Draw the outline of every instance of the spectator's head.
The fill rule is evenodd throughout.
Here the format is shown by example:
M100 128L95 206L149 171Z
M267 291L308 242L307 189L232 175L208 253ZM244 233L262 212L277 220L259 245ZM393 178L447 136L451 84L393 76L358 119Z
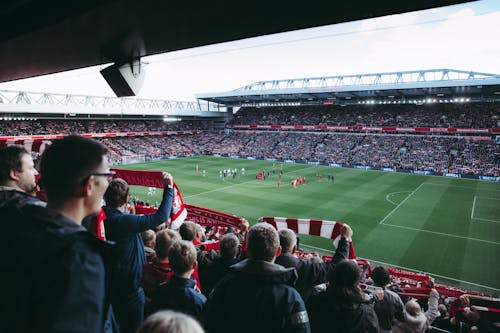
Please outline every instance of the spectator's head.
M141 233L141 235L142 241L143 239L144 246L154 249L155 248L156 234L153 230L147 230Z
M224 226L219 226L218 229L218 231L217 231L219 235L223 235L227 233L228 229L228 227Z
M221 258L222 257L226 259L232 259L236 257L238 253L240 243L239 240L236 235L232 234L224 234L220 240L219 246Z
M156 254L159 259L168 259L169 252L172 246L176 241L181 240L179 233L173 230L169 229L165 229L157 233L156 238L155 250Z
M196 225L196 234L194 240L198 241L199 242L203 242L205 237L205 235L204 230L202 226L198 224L194 224Z
M422 311L422 310L418 302L412 299L410 299L410 300L406 302L405 307L406 312L410 315L414 317L419 315Z
M279 244L279 237L275 228L271 225L267 223L256 223L249 231L247 237L247 250L248 254L251 259L268 261L269 262L274 262L275 258L281 254L281 248Z
M127 203L127 200L129 192L129 187L128 183L124 180L120 178L114 178L110 183L104 195L105 203L106 201L106 206L113 208L117 208L122 206Z
M387 285L390 281L390 276L388 272L385 268L381 266L378 266L373 269L371 277L373 281L376 286L383 287Z
M179 312L171 311L160 311L148 317L141 325L137 331L137 333L204 333L204 331L198 322L190 316Z
M359 293L359 289L358 285L360 281L361 275L361 268L357 264L357 263L351 260L343 260L335 266L328 278L330 284L329 288L335 292L343 295L344 296L350 297L355 294Z
M197 255L196 250L194 246L190 241L181 240L175 242L170 249L168 256L170 266L176 275L182 275L187 273L191 274L196 265Z
M441 315L439 316L443 318L448 316L448 312L447 308L445 304L439 304L438 306L438 310L440 314Z
M95 140L75 135L71 135L64 138L56 140L44 151L41 160L40 169L42 176L42 183L46 192L49 206L57 206L65 203L70 200L81 199L84 201L85 214L89 215L97 213L101 208L102 197L109 183L112 173L110 172L106 155L107 149L103 144Z
M296 249L297 238L295 232L289 229L283 229L278 232L280 241L281 249L282 247L282 252L285 253L291 254L295 253Z
M35 168L30 154L23 146L13 145L0 149L0 186L6 186L11 187L23 192L32 193L36 190L36 176L38 172Z
M183 240L192 241L194 240L197 232L197 228L195 223L190 221L184 221L186 222L182 223L179 229L179 232Z

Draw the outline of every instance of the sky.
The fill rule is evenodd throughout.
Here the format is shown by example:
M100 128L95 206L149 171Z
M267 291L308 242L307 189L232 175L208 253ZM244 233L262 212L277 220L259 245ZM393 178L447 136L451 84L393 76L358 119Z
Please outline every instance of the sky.
M145 82L137 98L185 101L196 101L195 94L230 91L258 81L357 74L381 73L386 72L443 68L500 74L500 45L497 34L500 30L500 0L483 0L470 3L427 10L276 34L178 51L141 58L145 65ZM100 96L115 96L99 72L105 65L33 78L1 83L0 90L12 90Z

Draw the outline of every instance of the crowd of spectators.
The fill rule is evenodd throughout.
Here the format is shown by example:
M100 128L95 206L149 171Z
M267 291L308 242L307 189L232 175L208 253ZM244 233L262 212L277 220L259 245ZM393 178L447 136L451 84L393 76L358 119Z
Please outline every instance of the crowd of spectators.
M431 104L419 106L411 105L369 105L331 106L271 107L246 107L239 110L232 119L231 124L260 125L316 125L339 126L381 126L414 127L468 128L487 128L500 127L500 108L497 103L465 103L463 104Z
M500 176L500 147L493 140L478 140L473 137L414 135L392 135L353 133L318 133L251 131L234 131L229 133L217 132L207 132L190 135L161 136L122 138L108 138L103 140L110 150L110 162L121 163L123 157L134 155L144 156L144 160L165 159L174 156L188 156L202 154L262 158L271 158L307 162L316 162L349 166L364 166L422 171L430 171L438 173L455 173L473 175Z
M191 121L165 122L161 120L87 120L83 119L75 120L65 119L57 120L41 119L36 121L28 120L12 120L8 121L4 120L3 124L9 125L0 127L0 136L48 135L53 134L73 134L96 133L135 132L182 131L187 131L206 130L210 125L210 121Z
M368 166L372 167L473 175L498 176L500 172L500 149L491 136L488 141L474 136L467 138L450 135L436 135L408 134L404 135L330 132L246 131L213 131L211 122L187 121L168 123L158 120L89 120L80 121L66 120L13 121L0 129L0 135L17 135L127 132L192 131L199 133L178 135L110 138L100 139L109 149L108 158L111 164L145 161L203 154L263 158L355 166ZM482 128L500 127L500 110L497 103L465 103L413 105L375 105L285 107L263 108L241 108L234 116L230 124L296 125L375 126Z

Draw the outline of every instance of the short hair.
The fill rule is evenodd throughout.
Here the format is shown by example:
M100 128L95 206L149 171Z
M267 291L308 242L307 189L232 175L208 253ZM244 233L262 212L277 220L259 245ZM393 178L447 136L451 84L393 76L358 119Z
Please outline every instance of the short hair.
M145 246L147 243L154 242L155 242L156 238L156 232L150 229L149 230L145 230L145 231L141 233L141 237Z
M176 274L183 274L187 272L192 269L195 262L197 258L197 253L195 248L192 242L184 240L179 240L174 243L171 247L168 255L169 261L170 266Z
M149 316L141 325L138 329L136 333L204 333L204 331L197 321L188 315L178 312L166 310L168 311L160 311Z
M271 262L275 257L277 251L280 245L279 242L279 237L277 232L275 228L271 225L267 223L256 223L249 231L247 237L247 251L250 258L257 260L262 260Z
M83 137L76 135L70 135L60 139L54 140L51 145L47 147L42 155L40 167L41 175L41 180L49 201L52 199L64 201L68 197L72 196L76 185L83 181L100 166L107 152L106 146L100 142L93 139Z
M192 241L195 237L197 233L197 228L195 223L190 221L184 221L186 222L182 223L179 229L179 232L183 240Z
M221 257L229 259L232 259L236 257L239 248L240 242L236 235L232 234L226 234L221 237L219 244L219 248Z
M390 276L387 270L382 266L376 266L373 270L371 276L372 279L375 285L380 286L386 286L390 281Z
M295 244L296 246L297 239L296 235L294 231L289 229L283 229L278 232L279 236L280 244L282 248L282 252L285 253L291 253L294 246Z
M165 229L157 233L156 238L155 250L157 257L161 259L165 259L168 257L171 247L176 241L181 240L179 233L173 230L169 229Z
M128 200L129 187L128 183L124 180L120 178L112 179L104 195L104 199L107 207L115 208L119 207L126 203Z
M0 185L5 183L10 180L10 170L22 171L22 155L30 153L22 146L16 145L13 145L0 149Z

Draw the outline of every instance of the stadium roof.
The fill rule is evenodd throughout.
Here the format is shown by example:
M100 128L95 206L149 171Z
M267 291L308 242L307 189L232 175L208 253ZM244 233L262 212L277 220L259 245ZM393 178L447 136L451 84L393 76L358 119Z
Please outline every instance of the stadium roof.
M365 103L370 104L395 101L418 104L424 99L433 99L447 101L464 98L475 101L500 100L500 75L448 69L433 69L427 70L336 76L264 81L253 83L238 89L226 92L198 94L196 98L229 106L272 106L312 104L310 105L339 104L344 105Z
M231 1L194 1L122 0L3 0L0 13L0 82L8 81L114 62L123 63L143 56L269 34L425 9L468 2L463 0L441 0L401 1L387 0L371 1L357 0L344 2L334 1L316 1L299 4L277 1L256 0L246 3Z

